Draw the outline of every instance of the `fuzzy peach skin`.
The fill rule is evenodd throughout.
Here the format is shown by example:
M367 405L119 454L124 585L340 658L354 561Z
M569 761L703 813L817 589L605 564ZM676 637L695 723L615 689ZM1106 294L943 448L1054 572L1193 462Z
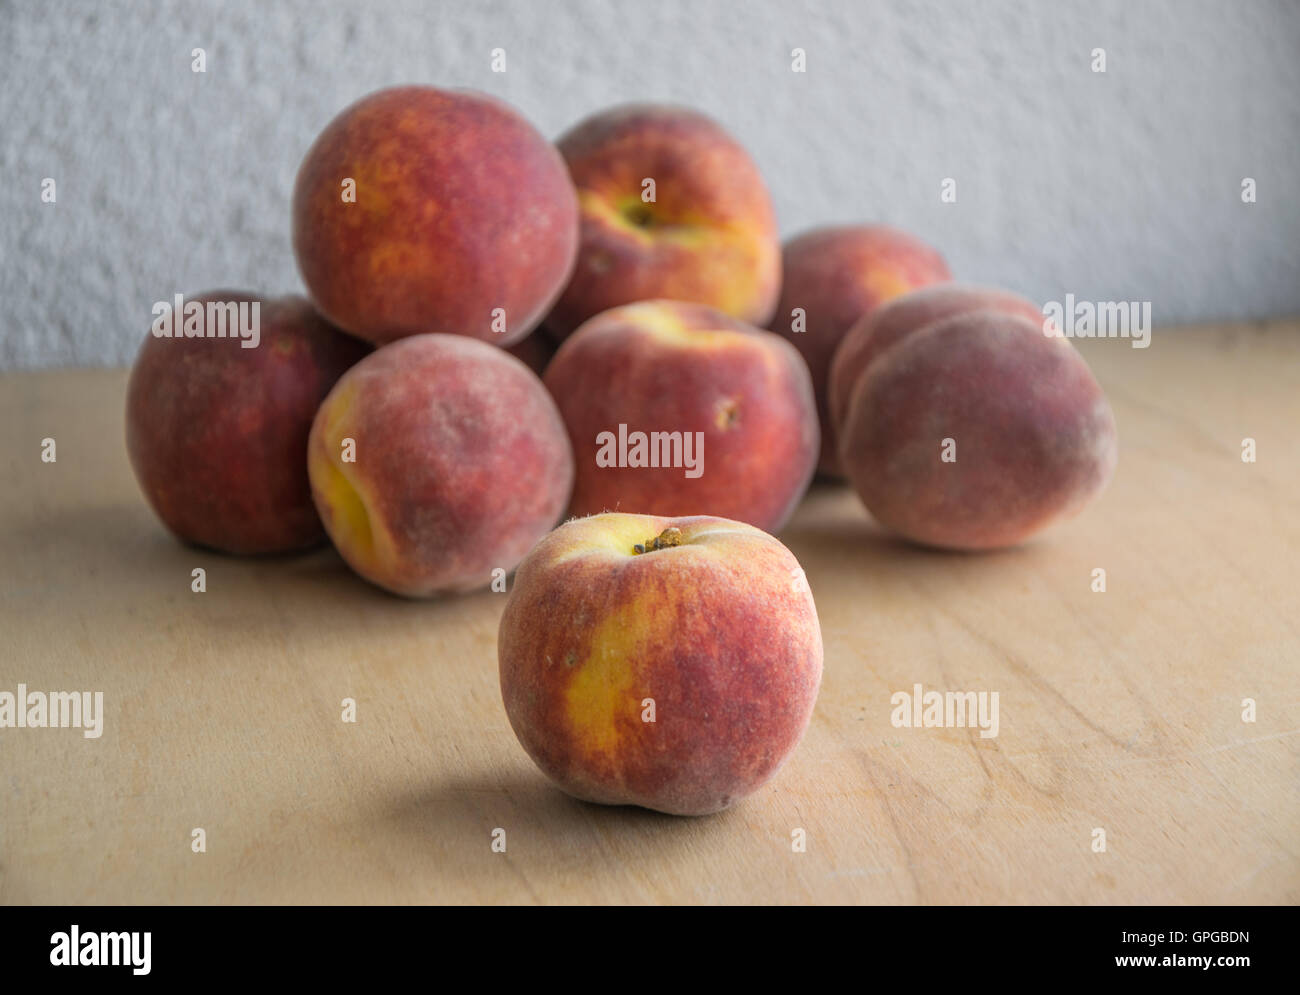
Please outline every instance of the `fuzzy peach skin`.
M863 372L877 356L900 340L939 320L964 311L993 309L1040 323L1044 320L1041 310L1027 298L1003 289L958 283L944 283L916 290L895 298L876 310L865 314L848 329L833 358L829 372L827 396L829 417L837 429L847 412L850 396Z
M338 378L371 351L369 346L331 327L302 297L265 298L245 292L220 290L186 298L191 302L259 302L259 338L256 348L244 348L240 337L145 337L126 388L126 443L130 461L146 499L167 528L183 541L230 553L255 554L293 551L323 543L325 534L313 503L304 462L308 436L316 409Z
M790 340L806 359L813 379L822 436L818 472L831 478L840 476L832 422L828 413L828 379L831 362L838 345L855 321L890 300L913 289L951 279L948 267L937 251L913 236L885 225L851 225L816 229L793 238L784 245L782 291L770 329ZM804 330L795 332L794 310L802 309Z
M854 390L840 436L841 462L869 511L882 525L921 544L961 550L985 550L1018 544L1054 522L1076 513L1108 483L1117 460L1116 427L1109 404L1081 355L1067 339L1045 336L1041 324L1003 310L962 311L903 338L871 361ZM945 438L955 442L955 461L943 461Z
M320 407L310 434L308 464L313 494L328 533L343 558L360 576L392 592L413 597L468 590L489 584L495 567L511 571L532 545L557 523L567 503L573 479L573 457L558 412L536 375L503 350L463 336L424 335L409 337L378 350L341 379ZM345 459L345 443L353 439L355 462Z
M519 566L500 624L498 643L500 681L506 712L518 739L535 763L566 792L580 799L605 804L631 804L681 816L718 812L764 785L795 748L810 721L822 674L823 646L815 606L796 559L778 540L745 524L712 517L665 518L639 515L606 514L570 521L543 539ZM678 544L636 553L661 536ZM649 699L653 699L654 722L646 721Z
M591 317L610 308L640 300L667 298L705 304L760 327L770 319L780 285L780 248L774 212L765 183L746 151L714 121L692 110L670 106L632 105L607 110L580 123L557 141L578 192L581 216L581 246L573 276L546 322L550 332L561 339ZM644 180L655 180L655 202L643 200Z
M419 333L458 333L506 346L525 337L550 308L570 275L578 245L577 199L558 151L513 109L485 94L405 85L375 92L342 111L325 129L306 154L295 182L292 209L293 247L304 282L320 310L342 328L378 344ZM493 328L493 311L504 308L505 332ZM355 202L344 201L344 180L355 182Z
M590 321L563 343L543 377L566 422L576 459L575 487L569 513L575 516L611 511L664 515L716 514L775 532L787 521L811 480L818 452L818 427L810 377L800 354L786 340L698 304L651 300L609 310ZM644 433L702 433L703 456L697 477L678 466L598 466L601 432L618 433L620 424Z

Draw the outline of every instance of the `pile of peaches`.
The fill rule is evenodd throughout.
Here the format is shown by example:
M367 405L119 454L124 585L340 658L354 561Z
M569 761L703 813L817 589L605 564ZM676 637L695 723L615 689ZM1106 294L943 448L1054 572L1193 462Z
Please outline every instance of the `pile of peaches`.
M511 108L483 94L406 85L370 94L336 116L306 153L292 194L292 243L308 298L214 291L191 300L260 302L258 346L201 333L146 337L127 388L127 446L141 489L164 524L183 541L237 555L294 551L329 539L356 574L400 596L423 597L482 588L514 572L498 638L505 710L522 745L546 773L577 798L685 813L716 812L765 783L794 748L810 720L822 672L822 639L808 582L777 534L816 475L848 479L878 523L916 543L964 551L1012 546L1081 507L1106 484L1116 461L1115 423L1104 395L1072 343L1045 330L1041 310L1014 292L955 283L937 251L899 230L870 224L818 229L781 245L768 190L748 153L714 121L687 109L637 104L596 114L552 144Z

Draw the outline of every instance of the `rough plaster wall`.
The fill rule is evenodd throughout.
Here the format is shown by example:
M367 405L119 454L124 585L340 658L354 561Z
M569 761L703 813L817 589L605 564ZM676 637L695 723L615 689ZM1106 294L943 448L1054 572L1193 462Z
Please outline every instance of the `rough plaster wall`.
M51 2L0 0L0 367L128 363L148 326L152 301L231 285L277 293L301 288L289 244L288 202L299 157L334 112L375 87L411 81L485 89L518 106L550 137L603 106L636 98L690 103L717 117L750 148L768 178L785 234L818 224L872 219L899 224L936 243L960 277L1010 286L1038 299L1152 300L1155 323L1300 313L1300 3L1259 0L876 3L859 0L669 0L457 2ZM1242 204L1239 183L1247 175L1258 180L1258 204ZM940 180L958 179L958 203L940 204ZM41 179L57 178L57 205L40 203ZM191 73L191 48L207 49L207 74ZM807 74L790 72L790 51L807 49ZM492 74L489 52L507 49L508 72ZM1093 47L1107 50L1107 73L1089 70Z

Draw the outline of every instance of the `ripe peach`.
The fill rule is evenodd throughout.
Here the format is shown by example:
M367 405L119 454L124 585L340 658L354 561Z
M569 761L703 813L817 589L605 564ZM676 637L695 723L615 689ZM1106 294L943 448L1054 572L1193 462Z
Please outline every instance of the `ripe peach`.
M312 492L327 530L344 560L364 578L393 592L412 597L472 589L488 584L496 567L509 572L538 539L554 526L567 504L573 477L573 457L557 410L535 374L503 350L464 336L423 335L406 338L376 351L342 377L321 406L311 430L307 460Z
M313 504L304 463L309 430L318 405L337 379L370 351L369 346L334 329L301 297L264 298L239 291L214 291L188 299L204 313L203 337L186 337L178 326L172 337L147 336L140 350L127 387L126 442L131 464L147 500L167 528L184 541L231 553L252 554L297 550L323 542L325 535ZM256 303L257 337L238 337L232 324L217 338L215 316L230 317L228 308L242 304L251 323Z
M794 749L809 723L821 679L823 646L814 602L794 556L776 539L748 525L713 517L666 518L604 513L569 522L543 539L520 565L499 626L498 651L502 695L509 721L527 753L563 790L580 799L605 804L633 804L673 814L694 815L719 811L764 785Z
M864 315L849 328L835 354L829 372L827 397L829 418L837 428L847 412L850 395L862 373L878 355L901 339L941 319L964 311L992 309L1023 317L1041 324L1043 317L1036 305L1020 295L997 288L954 283L944 283L909 292Z
M562 161L554 147L514 110L487 95L422 86L405 86L377 91L347 108L330 123L308 151L297 176L292 207L294 249L305 284L320 310L342 328L378 344L417 333L448 333L476 337L504 347L523 338L548 311L572 271L578 235L576 198Z
M632 105L605 111L577 125L557 142L578 191L581 216L581 247L573 275L546 324L561 339L590 317L616 306L647 299L666 298L705 304L758 326L769 320L780 284L780 251L774 213L765 183L745 150L715 122L694 111L675 107Z
M775 532L789 517L811 479L817 455L818 429L810 376L796 349L783 339L701 305L670 301L648 301L612 309L587 322L561 346L543 378L561 411L575 450L576 476L570 514L584 515L608 510L670 516L708 513L745 522Z
M828 476L840 476L834 438L834 425L828 414L827 383L833 354L851 325L887 301L916 288L950 279L948 267L938 252L915 237L884 225L854 225L814 229L790 240L783 249L783 283L779 303L769 328L789 339L806 359L813 379L822 436L818 472ZM795 309L802 309L802 322L795 322Z
M910 334L876 355L859 379L840 429L840 460L867 508L880 523L916 542L967 551L1015 545L1055 521L1075 513L1107 484L1116 463L1116 427L1108 402L1080 354L1067 339L1046 336L1040 323L1003 310L961 311Z

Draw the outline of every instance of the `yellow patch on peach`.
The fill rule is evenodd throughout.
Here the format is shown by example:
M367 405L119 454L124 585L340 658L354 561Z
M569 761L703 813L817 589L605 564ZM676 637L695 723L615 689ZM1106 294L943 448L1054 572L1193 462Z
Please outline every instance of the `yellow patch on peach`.
M744 314L758 284L755 279L719 285L719 300L714 306L723 311L730 314ZM752 260L751 272L758 272L758 260Z
M569 524L581 521L584 527L581 531L582 542L560 547L559 551L552 555L549 561L551 565L557 565L577 557L585 557L593 554L594 548L622 558L632 556L634 544L645 541L642 534L646 528L641 516L610 513L604 515L572 520ZM556 535L574 536L579 530L573 530L569 532L557 531Z
M625 305L619 316L626 322L635 326L637 330L646 332L657 341L687 345L696 343L695 336L703 334L700 330L688 328L673 310L661 307L654 302Z
M589 754L602 754L617 760L625 725L641 721L642 700L655 694L639 672L638 661L652 657L649 648L666 634L655 602L635 601L610 613L591 634L588 658L564 662L573 669L564 696L567 725L577 744ZM714 559L726 553L710 539L759 532L740 523L697 522L684 527L669 547L637 554L635 546L647 547L671 520L641 516L611 514L583 520L587 525L580 544L552 558L552 565L576 557L590 557L598 551L617 559L640 557L678 557L686 562Z
M638 332L644 332L657 343L686 346L698 350L723 350L734 345L742 345L750 338L746 332L723 328L692 327L684 322L674 308L664 306L657 302L645 302L622 306L621 311L622 320L634 326Z
M573 673L565 692L565 707L568 726L576 742L588 753L617 758L622 737L622 726L629 721L640 721L641 701L652 689L638 687L639 677L635 662L640 656L640 648L654 637L653 612L648 612L642 604L635 603L612 613L593 631L590 642L591 654L587 659L572 662Z
M373 552L374 538L369 513L356 485L339 465L326 462L318 465L318 489L330 510L336 541L352 550L366 552Z
M372 502L366 492L366 485L352 472L356 464L343 461L343 439L353 437L348 425L356 394L355 385L345 385L330 400L323 410L324 417L319 427L319 443L310 456L312 481L331 517L331 534L335 543L363 562L378 564L392 561L394 546L391 536L369 510Z
M721 242L716 232L709 229L710 220L700 214L693 216L667 212L660 205L644 203L639 197L607 199L601 194L588 190L583 190L578 193L580 211L583 217L617 233L620 237L633 239L646 248L658 243L667 243L681 248L698 249Z
M885 268L874 268L866 274L865 281L867 287L880 304L914 289L915 285L905 276L891 269Z

